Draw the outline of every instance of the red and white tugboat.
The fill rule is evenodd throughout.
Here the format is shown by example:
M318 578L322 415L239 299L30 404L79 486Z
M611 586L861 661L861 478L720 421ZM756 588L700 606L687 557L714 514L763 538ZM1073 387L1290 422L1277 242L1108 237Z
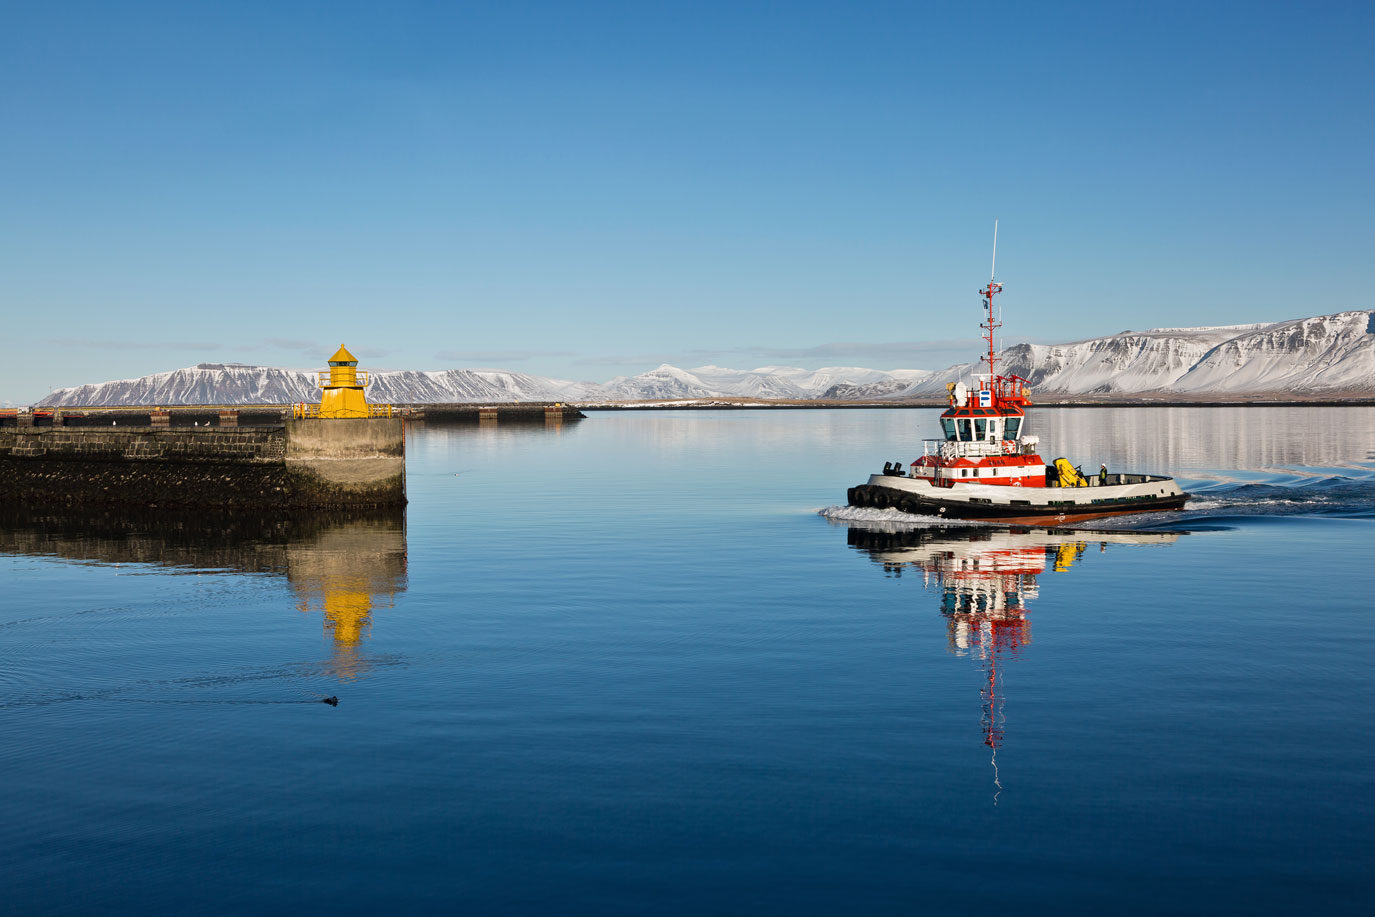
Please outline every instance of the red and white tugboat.
M975 376L973 388L962 382L950 385L948 409L940 416L944 439L925 441L925 454L907 466L886 462L882 473L872 475L866 484L848 489L848 501L853 506L897 509L915 514L1012 523L1054 525L1117 515L1182 509L1189 497L1169 476L1123 473L1086 475L1062 457L1048 464L1037 454L1038 438L1027 434L1025 408L1031 404L1023 377L997 374L994 332L1002 324L995 319L993 299L1003 286L992 279L980 293L987 311L985 329L987 373Z

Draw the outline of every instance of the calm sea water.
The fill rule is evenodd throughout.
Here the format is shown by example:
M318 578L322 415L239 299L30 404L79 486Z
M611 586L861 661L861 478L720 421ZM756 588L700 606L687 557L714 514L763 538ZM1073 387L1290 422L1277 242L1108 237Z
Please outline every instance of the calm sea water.
M10 512L0 520L0 912L350 912L464 908L479 913L1077 913L1358 912L1371 903L1375 611L1375 408L1035 410L1044 453L1114 470L1173 471L1199 499L1183 514L1114 520L1091 531L952 528L890 512L842 510L845 490L890 459L910 460L936 431L934 410L603 413L559 428L414 427L408 437L410 506L404 513L280 520Z

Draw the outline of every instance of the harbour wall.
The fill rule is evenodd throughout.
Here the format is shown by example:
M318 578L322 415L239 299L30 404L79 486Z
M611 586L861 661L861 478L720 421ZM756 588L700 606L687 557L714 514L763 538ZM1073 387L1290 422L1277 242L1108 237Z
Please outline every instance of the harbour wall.
M0 499L10 503L126 506L250 508L330 508L398 506L405 503L405 439L400 418L304 419L257 427L100 427L34 426L0 427Z
M276 425L293 416L290 407L266 405L172 405L168 406L101 406L40 408L27 414L12 410L0 410L0 428L33 426L48 427L116 428L151 426L169 428L235 427L257 425ZM391 406L395 416L405 419L457 423L557 423L585 419L585 415L576 407L561 403L512 402L508 403L429 403Z
M464 424L557 423L585 419L585 415L577 408L564 404L535 403L463 404L430 403L405 406L401 408L409 419L430 422Z

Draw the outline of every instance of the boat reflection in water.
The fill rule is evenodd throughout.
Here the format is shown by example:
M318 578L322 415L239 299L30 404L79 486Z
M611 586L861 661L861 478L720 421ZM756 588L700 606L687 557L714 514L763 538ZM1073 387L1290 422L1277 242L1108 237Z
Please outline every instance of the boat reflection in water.
M114 564L145 564L196 571L224 571L283 576L297 598L296 607L305 614L319 612L333 645L332 674L345 678L357 677L368 665L360 653L375 609L394 606L395 596L407 589L407 547L404 508L313 513L294 512L288 515L145 512L6 507L0 510L0 553L52 557L83 563Z
M984 669L981 723L984 744L991 749L995 786L1001 791L996 755L1005 735L1003 670L1032 640L1027 603L1040 595L1041 579L1046 572L1065 573L1095 544L1101 554L1111 545L1161 545L1175 542L1180 533L956 526L943 526L903 531L875 531L850 527L847 543L871 556L892 577L919 571L927 588L939 592L941 613L947 618L948 650L956 656L974 656Z

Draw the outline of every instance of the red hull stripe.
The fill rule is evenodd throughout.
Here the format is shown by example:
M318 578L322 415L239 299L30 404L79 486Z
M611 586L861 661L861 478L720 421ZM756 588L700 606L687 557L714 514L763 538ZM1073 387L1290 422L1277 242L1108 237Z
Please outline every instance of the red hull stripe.
M913 465L927 467L988 467L1045 466L1044 461L1039 456L1031 455L1010 455L986 457L976 460L963 457L955 459L944 459L934 456L925 456L910 463Z

